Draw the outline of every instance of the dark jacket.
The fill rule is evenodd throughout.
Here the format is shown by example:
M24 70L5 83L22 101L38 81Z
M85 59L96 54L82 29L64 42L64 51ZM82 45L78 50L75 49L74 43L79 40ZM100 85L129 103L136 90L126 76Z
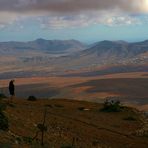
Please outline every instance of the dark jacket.
M15 87L12 80L9 82L9 91L10 95L14 95L15 93L14 94L15 88Z

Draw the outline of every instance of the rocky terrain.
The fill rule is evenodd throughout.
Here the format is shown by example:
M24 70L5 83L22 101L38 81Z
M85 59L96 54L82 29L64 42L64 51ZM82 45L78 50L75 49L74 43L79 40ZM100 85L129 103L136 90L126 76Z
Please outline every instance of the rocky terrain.
M3 78L9 78L11 74L14 77L18 77L39 76L56 75L63 74L69 70L78 70L83 72L83 69L87 69L92 71L96 71L96 69L104 67L111 69L112 72L116 71L123 72L132 72L133 70L136 72L143 71L147 71L148 55L148 41L139 42L135 43L130 43L123 41L103 41L95 43L91 45L86 45L78 41L74 40L67 40L63 41L59 40L52 40L36 39L38 40L27 42L0 42L0 76Z
M9 123L9 127L8 131L0 131L0 147L20 147L25 148L36 147L40 147L41 143L41 133L39 132L38 125L43 123L43 119L46 118L44 124L47 128L44 134L44 146L41 147L49 148L53 147L58 148L108 148L140 148L147 148L148 142L147 121L145 116L135 109L131 108L124 107L121 111L117 112L105 112L101 111L103 104L92 103L83 101L75 101L63 99L43 100L32 101L28 101L23 99L15 99L13 103L8 105L5 111L5 114L8 118Z

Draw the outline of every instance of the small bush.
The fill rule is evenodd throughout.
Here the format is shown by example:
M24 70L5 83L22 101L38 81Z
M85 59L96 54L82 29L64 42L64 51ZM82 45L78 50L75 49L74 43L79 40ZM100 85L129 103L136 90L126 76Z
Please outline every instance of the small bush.
M49 104L45 105L45 107L53 108L53 106Z
M0 103L0 112L1 112L6 109L6 104L5 104L1 102Z
M36 101L38 99L34 96L29 96L27 100L30 101Z
M1 102L0 103L0 129L6 131L4 130L8 130L9 125L8 124L8 119L5 115L3 111L6 109L6 104L5 104Z
M117 112L121 111L122 107L123 108L120 103L120 101L116 100L107 100L104 102L104 106L101 110L101 111L108 112Z
M94 140L92 143L92 145L96 147L97 146L99 145L99 141L98 140Z
M0 99L8 98L4 95L6 94L0 93Z
M0 112L0 129L5 131L8 130L9 125L8 124L8 119L4 114L3 112Z
M85 108L86 107L79 107L78 110L83 111Z
M137 119L136 118L132 116L128 116L127 118L126 116L123 120L133 121L137 121Z
M28 144L32 144L33 140L33 138L29 137L23 137L23 141Z
M45 131L46 133L47 129L47 126L46 126L42 124L38 124L37 126L40 131Z

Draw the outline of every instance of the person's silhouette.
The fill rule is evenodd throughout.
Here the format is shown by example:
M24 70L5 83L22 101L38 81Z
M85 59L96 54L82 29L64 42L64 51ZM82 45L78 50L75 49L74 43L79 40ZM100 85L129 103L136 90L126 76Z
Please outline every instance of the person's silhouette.
M9 88L10 98L10 102L12 102L15 95L15 90L14 81L16 80L11 80L9 83Z

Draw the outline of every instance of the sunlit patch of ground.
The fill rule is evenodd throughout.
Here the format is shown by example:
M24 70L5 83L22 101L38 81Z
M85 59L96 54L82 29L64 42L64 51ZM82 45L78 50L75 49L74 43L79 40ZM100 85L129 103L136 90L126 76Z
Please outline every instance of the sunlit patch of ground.
M54 86L66 86L79 83L89 81L87 80L102 79L121 78L148 78L148 72L135 72L131 73L125 73L111 74L102 76L88 77L53 77L55 76L51 77L36 77L22 78L18 78L14 79L16 80L16 85L34 84L47 83ZM4 87L8 86L8 81L9 83L10 79L6 79L4 80L0 80L0 87Z
M122 98L121 101L136 104L134 105L140 106L147 105L148 103L146 100L148 96L146 85L148 76L148 73L144 72L136 72L132 73L127 73L113 74L101 76L89 77L39 77L23 78L19 78L15 79L16 91L16 97L22 98L26 98L30 95L34 95L40 98L55 98L59 97L64 98L66 97L77 100L84 100L96 102L103 102L106 97L125 97L127 98ZM8 95L9 95L8 90L8 84L10 80L6 79L7 80L0 80L0 85L1 89L0 90ZM91 85L91 81L97 82L93 85L95 86ZM144 109L146 108L147 110L147 107L143 107ZM138 94L138 99L136 94ZM76 87L72 87L75 86L76 84Z

